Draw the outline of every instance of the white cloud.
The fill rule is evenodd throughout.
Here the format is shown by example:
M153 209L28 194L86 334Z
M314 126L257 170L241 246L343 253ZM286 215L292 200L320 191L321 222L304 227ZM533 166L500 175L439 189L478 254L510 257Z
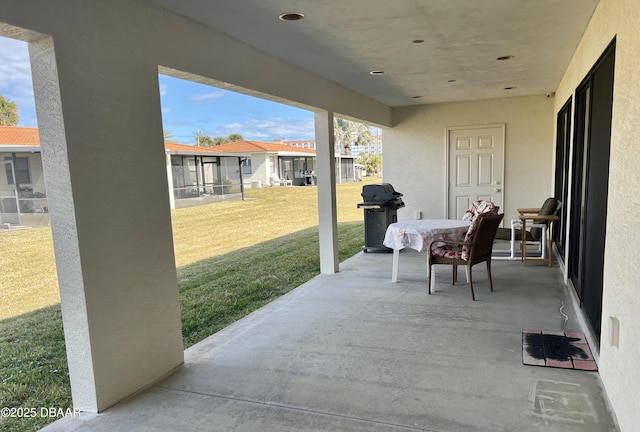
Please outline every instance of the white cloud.
M241 123L230 123L218 128L213 131L212 136L226 136L232 133L240 133L245 139L268 142L277 139L297 140L314 138L314 123L313 119L289 119L272 117L261 119L251 119Z
M236 122L237 123L233 123L225 125L223 127L225 130L234 131L238 130L244 126L240 123Z
M217 99L224 97L225 93L221 91L213 91L215 92L206 93L202 93L194 94L190 95L190 98L193 102L200 103L208 100Z
M170 108L163 108L165 107L161 108L162 115L163 114L168 114L172 111L171 110Z
M0 37L0 93L10 100L16 102L19 108L20 120L20 125L36 126L35 113L35 106L28 48L27 43L7 38Z
M159 86L160 96L165 96L167 93L168 89L168 85L166 84L160 84Z

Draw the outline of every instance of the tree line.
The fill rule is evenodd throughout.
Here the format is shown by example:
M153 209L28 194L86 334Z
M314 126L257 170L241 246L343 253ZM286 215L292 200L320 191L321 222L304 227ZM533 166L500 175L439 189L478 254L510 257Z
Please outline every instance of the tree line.
M227 143L244 140L243 136L238 133L233 133L225 137L218 136L214 137L197 133L196 136L196 145L206 147L215 146Z

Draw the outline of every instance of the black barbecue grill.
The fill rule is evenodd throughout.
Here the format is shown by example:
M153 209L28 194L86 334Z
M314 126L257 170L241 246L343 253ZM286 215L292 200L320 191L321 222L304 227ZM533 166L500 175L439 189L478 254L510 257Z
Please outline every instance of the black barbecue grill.
M388 226L392 223L397 222L397 209L404 207L405 205L401 198L403 194L395 191L392 185L387 183L380 183L382 184L364 185L361 195L364 201L357 204L357 208L363 208L364 212L365 244L363 248L364 253L373 250L389 251L392 250L383 245L384 237Z

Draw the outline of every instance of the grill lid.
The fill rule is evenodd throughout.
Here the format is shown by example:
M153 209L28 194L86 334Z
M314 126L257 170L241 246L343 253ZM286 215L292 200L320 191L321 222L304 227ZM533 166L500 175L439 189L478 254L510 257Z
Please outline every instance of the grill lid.
M388 183L380 183L382 184L364 185L361 195L365 203L370 203L379 204L398 199L403 196L403 194L395 191L392 185Z
M387 183L380 183L382 184L364 185L361 195L365 201L358 204L358 208L362 207L369 208L384 208L397 209L405 206L401 198L403 194L395 191L392 185Z

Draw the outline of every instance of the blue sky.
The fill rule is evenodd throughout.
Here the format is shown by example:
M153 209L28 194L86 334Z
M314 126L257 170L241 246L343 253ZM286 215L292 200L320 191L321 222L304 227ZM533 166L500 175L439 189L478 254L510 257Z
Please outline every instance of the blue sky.
M312 112L217 88L161 75L159 77L163 124L163 129L171 133L170 140L188 144L194 144L197 131L204 135L215 136L227 136L232 133L240 133L247 140L270 141L277 139L300 140L314 138L314 121ZM37 126L27 44L22 42L0 37L0 94L19 104L20 126Z
M202 134L212 136L227 136L232 133L240 133L245 139L261 141L271 141L275 139L301 140L314 138L314 118L312 112L218 88L160 75L159 79L163 121L163 129L172 133L171 140L187 143L194 143L196 131L200 130Z

